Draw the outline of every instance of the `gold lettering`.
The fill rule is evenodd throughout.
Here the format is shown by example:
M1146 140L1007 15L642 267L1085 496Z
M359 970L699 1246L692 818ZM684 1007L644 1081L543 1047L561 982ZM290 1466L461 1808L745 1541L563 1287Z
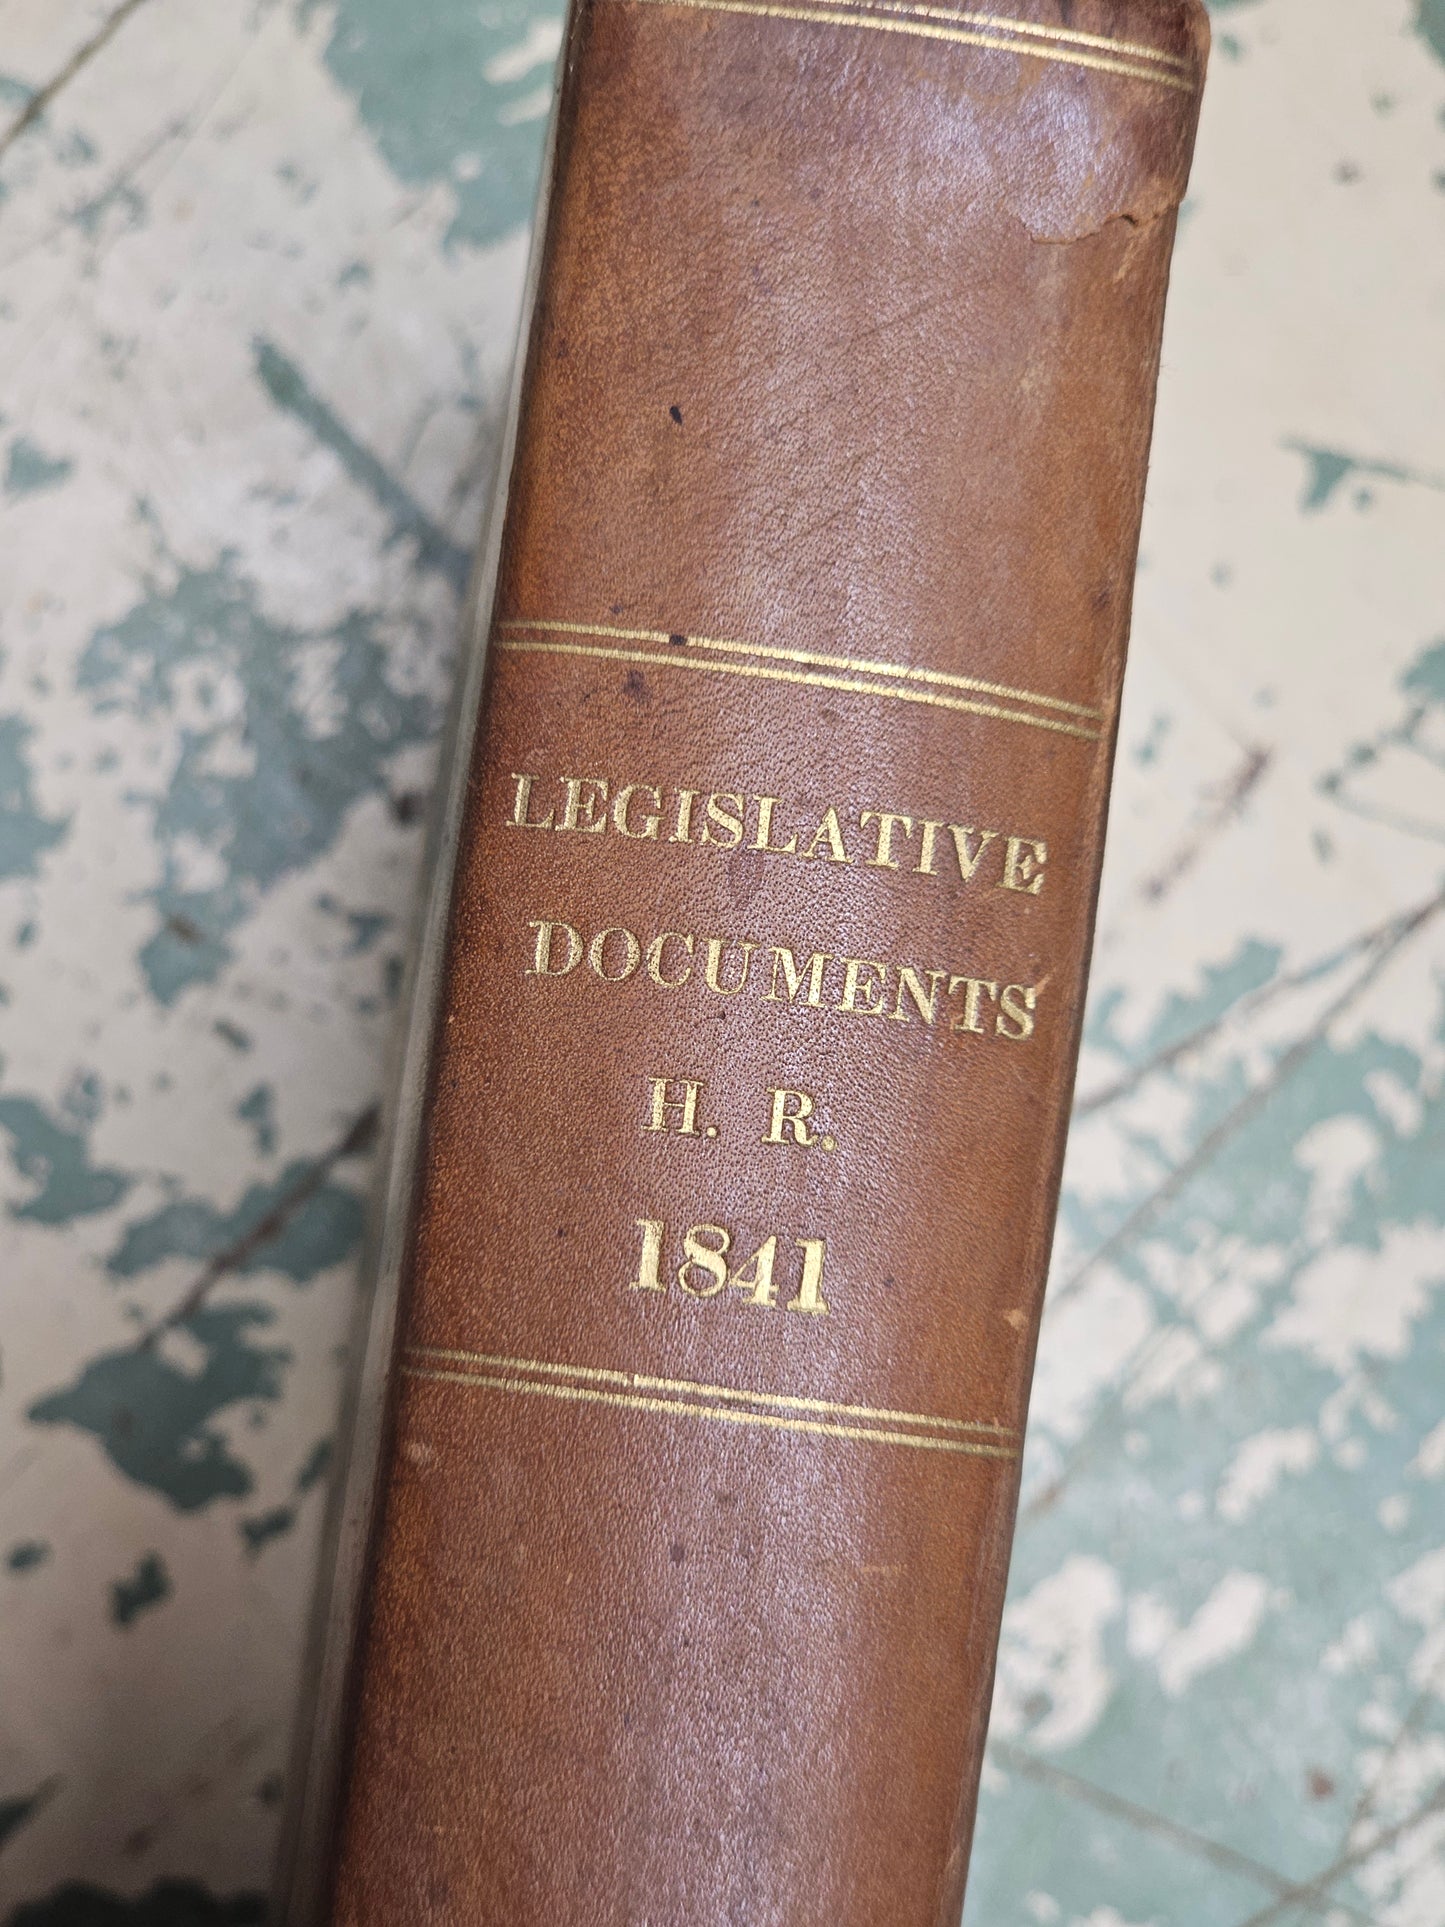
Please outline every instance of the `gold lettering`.
M598 833L606 828L606 814L599 816L595 813L599 805L605 806L608 795L608 783L602 778L565 778L564 783L566 798L562 816L557 825L559 831L573 830L588 833Z
M1043 866L1047 859L1047 847L1044 842L1010 835L1006 845L1004 872L1000 887L1037 896L1043 884Z
M774 845L771 840L773 814L780 801L779 797L761 796L756 799L759 807L756 835L751 848L764 853L783 855L795 854L797 847L796 833L791 834L785 844Z
M822 1296L823 1269L826 1253L825 1240L817 1238L808 1238L794 1241L805 1256L798 1294L787 1304L787 1310L825 1316L830 1308Z
M775 945L772 950L773 961L770 987L765 1000L794 1002L803 980L802 974L790 949ZM813 1008L821 1008L822 979L827 964L833 960L827 953L815 953L808 959L808 973L809 987L805 1002ZM778 994L778 977L780 966L787 986L787 997L782 999Z
M979 833L973 829L949 824L961 879L966 884L973 879L983 854L989 843L996 839L998 832L988 829L980 835L976 849L970 850L968 839Z
M707 942L705 969L705 980L708 988L720 995L735 996L744 990L748 980L751 956L757 945L750 941L736 939L709 938ZM743 953L741 971L738 981L733 986L725 986L720 980L720 965L724 953L735 947Z
M830 805L826 810L817 830L807 848L802 853L803 858L811 858L820 854L820 845L826 843L828 860L847 864L849 860L843 841L837 811Z
M702 1224L692 1226L684 1236L683 1247L686 1257L677 1272L677 1283L686 1294L701 1298L712 1298L725 1287L728 1277L726 1258L730 1245L730 1234L721 1226ZM710 1284L688 1282L693 1273L713 1280ZM703 1243L703 1234L707 1234L709 1242Z
M664 932L651 942L646 953L648 972L652 980L660 987L668 989L681 987L687 983L691 975L694 939L691 934ZM663 975L663 959L664 947L671 942L681 943L688 960L679 976L669 977Z
M729 1282L732 1288L750 1293L747 1302L755 1306L770 1307L776 1305L776 1289L773 1276L777 1239L776 1235L770 1235L743 1265L730 1273Z
M743 836L743 799L740 794L714 792L708 797L706 805L706 821L703 826L700 842L728 849L738 848ZM722 835L714 835L709 825L714 825L726 833ZM735 805L735 811L722 808L725 803Z
M778 1088L771 1091L771 1111L769 1125L762 1141L766 1144L783 1144L787 1142L787 1133L791 1132L794 1143L807 1149L816 1141L816 1132L807 1124L814 1112L814 1099L804 1091Z
M643 1236L638 1277L632 1283L629 1289L663 1291L665 1287L660 1276L660 1259L665 1227L662 1221L636 1220Z
M864 860L868 866L895 870L901 867L891 854L893 832L901 824L905 838L913 834L913 818L900 813L866 810L859 817L860 827L866 828L871 821L878 824L877 844L874 855Z
M883 1015L883 993L889 967L881 962L866 959L842 958L845 970L842 998L835 1008L839 1013L850 1014ZM865 972L874 973L872 977L864 977ZM865 1001L859 1002L860 993Z
M682 1238L684 1260L675 1273L677 1285L686 1295L700 1299L716 1299L726 1287L744 1293L748 1304L769 1309L777 1306L776 1259L779 1237L769 1233L745 1261L731 1269L728 1263L732 1235L720 1224L701 1223L692 1225ZM822 1293L826 1248L823 1238L809 1237L794 1240L803 1257L797 1293L787 1304L787 1310L812 1315L828 1315L830 1308ZM643 1236L637 1274L631 1290L665 1292L661 1257L668 1234L663 1220L636 1219L635 1223Z
M618 927L608 927L595 933L588 950L588 962L595 975L608 983L621 983L632 975L641 960L641 949L638 939L631 931ZM609 972L605 966L607 939L619 936L623 941L624 966L620 972Z
M699 792L683 788L678 794L678 808L676 825L669 839L673 843L686 843L690 841L691 824L693 805L698 800Z
M1037 991L1035 987L1010 984L1004 987L1000 999L1000 1012L994 1028L1000 1037L1021 1042L1032 1036L1035 1028L1035 1012L1037 1004ZM1009 1019L1017 1028L1005 1029L1005 1018Z
M530 818L530 804L532 788L535 780L532 776L513 772L511 776L517 787L510 823L518 827L537 829L550 829L554 827L554 813L550 809L544 819L534 820Z
M935 1007L939 986L949 973L941 970L927 972L928 984L926 996L921 974L910 966L901 966L899 974L899 983L895 1011L891 1014L896 1021L907 1022L909 1013L904 1008L905 991L913 1002L920 1016L930 1025L934 1022Z
M691 984L721 998L758 1000L842 1016L870 1016L1021 1043L1035 1035L1040 989L1033 985L978 976L889 959L840 956L818 950L802 958L790 946L730 935L706 935L670 930L640 936L621 924L581 930L561 918L531 919L524 976L561 978L571 974L585 961L593 977L613 986L644 978L663 991L675 991ZM775 1115L764 1142L792 1142L834 1151L834 1139L813 1127L793 1129L796 1120L811 1116L811 1108L788 1108L803 1095L769 1087ZM753 971L754 958L761 950L771 958L767 970ZM702 1134L716 1137L717 1126L709 1124Z
M666 1132L673 1128L668 1124L668 1113L680 1110L682 1120L676 1127L676 1134L698 1137L702 1135L696 1123L698 1101L702 1086L700 1082L686 1079L674 1080L664 1077L651 1078L651 1121L643 1128L652 1132ZM680 1088L681 1097L671 1095L672 1090Z
M993 1001L997 1001L999 993L997 982L959 976L954 976L949 980L948 995L952 997L961 985L965 987L965 1000L963 1012L952 1021L952 1030L983 1034L984 1027L980 1018L980 1004L985 993Z
M941 821L925 820L919 825L920 833L920 847L919 860L915 868L915 874L936 875L933 862L936 835L945 826Z
M611 811L614 827L624 836L639 840L656 839L660 825L661 794L655 786L630 784L616 793ZM633 797L639 794L651 799L649 807L651 813L646 816L640 829L631 828L629 821L629 812Z
M568 923L544 920L530 922L528 927L537 932L534 959L525 974L541 976L563 976L575 968L583 956L584 948L580 934ZM554 935L558 932L564 933L567 947L566 961L559 965L552 962L552 947Z

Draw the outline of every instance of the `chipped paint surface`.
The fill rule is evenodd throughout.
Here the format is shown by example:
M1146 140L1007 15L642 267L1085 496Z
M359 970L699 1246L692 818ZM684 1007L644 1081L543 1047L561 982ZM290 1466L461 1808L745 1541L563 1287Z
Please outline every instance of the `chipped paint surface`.
M8 1L0 21L0 346L10 375L0 427L0 1605L0 1902L17 1924L252 1922L269 1860L387 1045L463 579L498 423L560 10L539 0ZM1445 10L1431 0L1215 0L1217 54L1175 282L1089 1024L1037 1388L967 1918L1004 1927L1439 1927L1445 1912L1445 499L1441 217L1445 217Z

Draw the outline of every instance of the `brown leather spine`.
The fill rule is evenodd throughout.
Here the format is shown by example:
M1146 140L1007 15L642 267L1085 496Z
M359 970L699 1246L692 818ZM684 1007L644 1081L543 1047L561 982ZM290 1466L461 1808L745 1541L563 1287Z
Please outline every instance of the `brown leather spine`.
M926 1927L955 1921L962 1899L1097 886L1170 250L1193 138L1208 33L1199 0L1007 0L1008 16L905 0L581 0L570 21L548 217L438 1008L386 1470L332 1889L342 1927Z

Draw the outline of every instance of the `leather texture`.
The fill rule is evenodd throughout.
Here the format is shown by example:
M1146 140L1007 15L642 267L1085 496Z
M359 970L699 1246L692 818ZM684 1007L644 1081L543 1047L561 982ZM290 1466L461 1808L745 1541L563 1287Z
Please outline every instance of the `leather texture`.
M569 24L551 196L438 1017L386 1473L331 1892L340 1927L929 1927L957 1920L963 1892L1090 942L1175 213L1186 182L1208 34L1198 0L1009 0L1009 19L941 6L582 0Z

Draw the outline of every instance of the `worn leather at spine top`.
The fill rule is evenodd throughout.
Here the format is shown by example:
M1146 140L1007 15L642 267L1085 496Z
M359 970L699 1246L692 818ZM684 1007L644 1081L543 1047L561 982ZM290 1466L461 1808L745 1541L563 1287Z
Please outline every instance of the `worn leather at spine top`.
M1193 140L1208 32L1199 0L998 0L1004 14L905 0L577 0L567 32L549 198L442 963L406 1249L389 1421L326 1888L340 1927L952 1927L963 1895L1096 897L1170 253Z

